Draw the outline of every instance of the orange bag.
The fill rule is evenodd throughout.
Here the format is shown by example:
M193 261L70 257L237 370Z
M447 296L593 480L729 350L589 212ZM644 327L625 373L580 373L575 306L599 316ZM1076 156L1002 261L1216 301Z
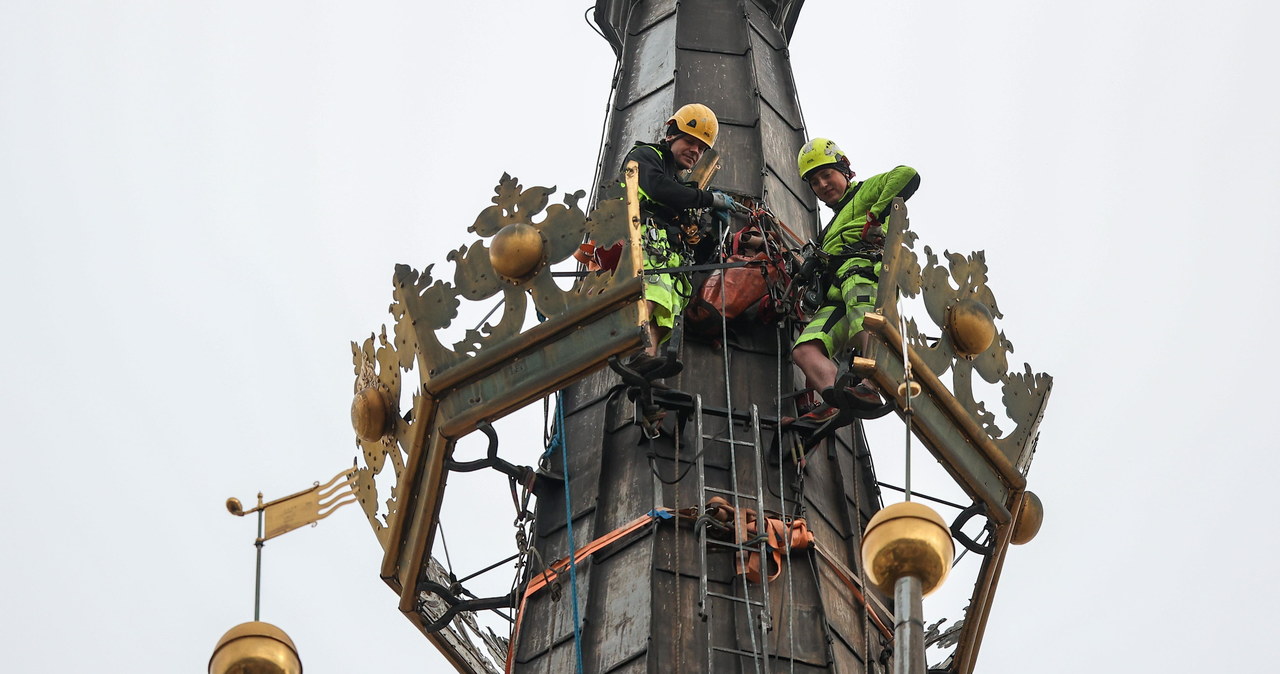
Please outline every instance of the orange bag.
M764 236L756 226L745 227L734 235L731 250L726 262L743 262L745 266L713 270L698 287L685 312L686 325L695 333L711 335L721 331L722 319L729 322L754 321L765 323L775 322L781 318L774 297L787 287L788 277L780 255L771 256L765 251L749 254L744 252L743 237ZM774 244L762 246L766 250L777 250Z

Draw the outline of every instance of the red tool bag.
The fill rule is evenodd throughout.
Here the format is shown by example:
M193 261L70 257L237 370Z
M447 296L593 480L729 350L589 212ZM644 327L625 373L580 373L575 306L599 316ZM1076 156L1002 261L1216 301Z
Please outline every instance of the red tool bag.
M713 270L698 286L685 311L686 327L697 334L712 335L721 332L722 318L729 323L748 321L775 322L782 317L775 301L789 284L786 267L777 243L767 238L758 226L752 225L739 230L734 236L727 262L743 262L744 266Z

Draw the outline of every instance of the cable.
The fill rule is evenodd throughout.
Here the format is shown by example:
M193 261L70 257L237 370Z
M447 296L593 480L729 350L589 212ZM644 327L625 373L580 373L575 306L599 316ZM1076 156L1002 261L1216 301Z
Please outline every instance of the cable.
M791 536L789 530L785 538L787 586L786 602L788 607L787 617L789 652L789 671L794 674L795 669L795 608L793 574L793 566L791 558ZM776 385L775 418L782 418L782 371L783 367L781 327L775 327L776 369ZM784 451L781 431L774 429L778 447L778 476L780 519L786 520L786 506L784 476L785 460L783 456Z
M573 623L574 627L574 642L577 674L584 674L581 638L581 624L578 604L579 600L576 573L576 552L572 521L572 506L569 469L561 393L557 391L557 424L553 442L558 444L561 452L563 469L567 532L569 553L569 564Z
M497 301L497 303L479 322L474 329L474 331L479 331L487 322L490 317L500 308L505 305L505 296Z
M583 19L592 30L603 39L608 40L604 33L588 18L588 14L596 7L593 4L586 7L583 13Z

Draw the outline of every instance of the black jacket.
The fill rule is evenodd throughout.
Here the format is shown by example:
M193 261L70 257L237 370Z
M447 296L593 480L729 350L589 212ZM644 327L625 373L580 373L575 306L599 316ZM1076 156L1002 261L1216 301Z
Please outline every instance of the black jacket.
M641 201L641 208L665 224L672 223L683 210L711 207L713 200L713 193L679 182L675 177L678 170L670 146L665 141L655 144L637 142L624 159L623 167L630 161L636 161L638 165L638 189Z

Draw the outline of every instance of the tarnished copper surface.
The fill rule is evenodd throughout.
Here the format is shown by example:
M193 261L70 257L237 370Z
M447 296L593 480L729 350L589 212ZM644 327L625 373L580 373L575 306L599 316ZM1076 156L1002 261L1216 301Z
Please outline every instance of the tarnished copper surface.
M523 188L516 179L504 174L490 206L481 212L469 230L482 238L447 255L455 267L452 283L434 278L432 266L420 271L398 264L393 279L394 338L389 338L386 327L360 345L352 344L356 399L353 405L353 422L365 464L356 470L356 492L385 553L380 575L400 596L400 609L413 617L420 599L416 583L431 560L431 551L444 490L445 464L457 440L485 421L493 421L604 365L610 357L639 348L648 316L642 297L640 223L634 179L626 181L630 188L602 199L588 218L577 206L584 193L565 194L564 203L546 207L555 188ZM568 259L585 238L605 247L620 243L625 247L616 270L587 274L563 290L553 280L549 266ZM503 308L496 321L465 331L462 340L446 346L436 334L452 325L464 301L484 302L501 296ZM412 413L401 415L401 372L418 368L420 386L412 396ZM529 298L545 320L525 330ZM387 419L379 419L379 403L385 403ZM389 476L382 470L388 463L393 467ZM453 643L442 636L436 645Z
M577 205L585 193L565 194L564 203L546 207L555 188L535 187L524 189L516 179L505 174L496 189L493 205L483 210L468 230L483 238L449 253L447 259L455 264L454 284L433 278L431 266L419 272L405 265L396 265L393 315L396 319L397 349L415 339L423 389L438 394L459 380L448 372L506 343L520 343L529 299L549 322L579 306L593 304L597 297L613 286L639 274L630 256L624 256L614 273L593 274L580 279L568 290L559 289L550 272L550 265L568 260L586 237L605 247L629 240L626 203L619 199L602 200L589 219ZM505 282L494 268L486 242L508 225L521 224L534 228L546 242L545 263L524 282ZM462 301L485 301L501 294L505 303L498 322L465 331L463 339L446 347L435 334L451 325Z
M905 203L895 198L889 224L876 313L867 315L865 324L873 335L868 354L877 364L873 378L883 391L894 392L899 410L906 409L904 362L911 362L913 384L919 384L920 396L911 396L911 428L945 468L974 500L985 505L987 517L996 525L990 552L983 560L954 656L958 674L972 673L1007 551L1016 531L1032 537L1043 508L1023 504L1037 498L1025 491L1027 474L1035 449L1038 429L1052 386L1052 378L1024 364L1022 372L1008 372L1008 356L1013 346L995 321L1003 317L988 283L984 252L961 255L944 251L948 263L944 267L930 247L925 246L923 268L914 250L918 235L910 231ZM899 298L920 295L938 338L931 341L912 317L905 321L906 346L904 354ZM1001 386L1000 404L1014 428L1001 429L988 405L996 401L978 400L974 394L974 372L987 382Z
M951 370L950 392L996 446L1021 473L1026 474L1034 449L1036 434L1052 385L1052 377L1043 373L1033 373L1029 364L1024 366L1024 372L1009 372L1008 356L1014 349L1002 330L998 331L992 345L970 359L956 345L946 326L951 307L961 306L962 313L969 302L980 304L996 319L1002 318L994 294L987 284L987 268L984 252L978 251L967 256L944 251L948 265L942 266L930 246L924 246L925 266L921 267L914 248L918 235L910 231L905 203L895 199L887 236L877 309L891 327L899 324L898 297L922 295L927 312L942 337L931 345L912 317L906 322L907 339L911 348L938 378ZM974 372L986 382L1001 385L1003 409L1015 428L1000 429L987 405L996 401L976 401L973 391Z
M971 497L986 504L988 516L1000 523L1008 522L1012 518L1005 505L1010 489L1020 489L1025 486L1025 479L933 372L914 348L909 346L907 356L911 362L913 381L921 386L922 395L911 399L911 421L913 431L939 460L941 464ZM900 353L902 337L897 329L878 314L873 313L866 315L864 325L879 337L870 341L877 366L875 380L882 390L903 390L904 356ZM896 400L900 410L906 409L905 397Z
M380 496L376 480L387 463L391 463L395 486L403 471L413 429L412 422L399 414L398 407L401 396L401 370L411 368L414 362L412 349L399 349L390 341L384 326L376 338L373 334L360 345L351 342L355 377L354 392L358 395L367 389L376 389L388 406L384 432L373 438L362 437L357 429L357 444L360 448L363 465L356 469L354 492L384 551L388 546L387 523L393 519L398 509L398 494L394 486ZM386 505L385 514L380 514L380 505ZM416 404L420 394L415 393L413 399Z

